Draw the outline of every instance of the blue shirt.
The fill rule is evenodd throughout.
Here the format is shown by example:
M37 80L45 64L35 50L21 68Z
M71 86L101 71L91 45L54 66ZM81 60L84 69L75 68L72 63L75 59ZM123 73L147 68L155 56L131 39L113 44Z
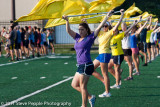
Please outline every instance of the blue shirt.
M96 37L95 38L94 33L91 34L86 36L82 41L78 42L81 37L80 35L76 33L76 34L75 38L76 42L74 46L74 47L76 51L77 59L77 63L80 64L84 64L90 62L92 62L90 55L90 51L92 44L93 44Z
M16 40L17 38L17 43L21 43L21 34L19 30L17 32L17 37Z
M131 48L137 48L137 39L135 35L136 34L134 34L130 36L130 42Z
M147 29L145 28L141 31L140 36L140 42L146 42Z
M34 40L34 36L33 31L29 36L29 40L32 40L32 42L36 42Z

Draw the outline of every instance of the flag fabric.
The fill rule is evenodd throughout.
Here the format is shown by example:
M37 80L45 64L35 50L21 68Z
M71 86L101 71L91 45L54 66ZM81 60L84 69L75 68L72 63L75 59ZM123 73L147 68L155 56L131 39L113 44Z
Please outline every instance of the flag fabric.
M37 4L28 15L23 16L19 18L16 22L25 21L41 20L44 19L56 18L60 18L61 16L61 11L63 11L64 3L66 0L40 0Z
M137 13L141 14L142 12L139 8L135 6L135 2L131 7L126 10L124 14L124 17L127 18L131 17L131 16L136 14Z

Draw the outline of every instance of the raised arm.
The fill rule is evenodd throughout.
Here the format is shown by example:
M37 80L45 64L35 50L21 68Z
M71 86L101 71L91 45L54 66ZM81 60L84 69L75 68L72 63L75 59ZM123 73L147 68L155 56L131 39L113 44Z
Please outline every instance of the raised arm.
M158 24L158 21L156 21L156 23L153 29L152 28L153 32L156 28Z
M146 25L148 23L149 19L148 19L142 27L141 27L136 31L135 35L138 36Z
M66 16L62 16L62 19L66 20L66 30L69 35L74 38L75 38L76 34L73 30L70 29L70 25L68 19L68 17Z
M116 28L117 30L119 26L122 21L124 14L124 9L121 9L120 12L121 12L121 16L117 24L114 26L113 30L115 33L116 30Z
M129 33L132 28L136 25L137 21L136 19L133 23L124 33L125 36Z
M114 12L112 9L105 17L104 19L99 25L94 32L94 36L97 36L101 29L108 19L110 17L111 17Z
M150 21L148 27L147 25L147 30L149 30L152 22L152 16L150 16Z
M158 27L155 31L154 29L154 33L158 32L160 29L160 27Z

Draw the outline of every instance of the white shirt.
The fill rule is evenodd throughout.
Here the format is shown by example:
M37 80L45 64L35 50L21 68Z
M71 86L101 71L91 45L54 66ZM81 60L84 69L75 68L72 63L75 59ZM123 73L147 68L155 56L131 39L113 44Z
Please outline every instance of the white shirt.
M122 41L122 49L130 49L131 48L130 43L130 36L127 36L123 38Z
M157 33L155 33L154 37L154 41L157 41Z
M150 42L153 43L154 43L154 39L155 33L152 32L150 38Z

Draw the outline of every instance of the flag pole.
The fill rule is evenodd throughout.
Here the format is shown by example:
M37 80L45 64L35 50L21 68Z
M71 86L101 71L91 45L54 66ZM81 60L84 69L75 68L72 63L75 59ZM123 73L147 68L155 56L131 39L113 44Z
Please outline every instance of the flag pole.
M93 15L106 14L110 12L101 12L99 13L94 13L86 14L74 15L70 15L66 17L73 17L84 16ZM115 13L119 13L121 11L115 11L117 12L113 12Z

